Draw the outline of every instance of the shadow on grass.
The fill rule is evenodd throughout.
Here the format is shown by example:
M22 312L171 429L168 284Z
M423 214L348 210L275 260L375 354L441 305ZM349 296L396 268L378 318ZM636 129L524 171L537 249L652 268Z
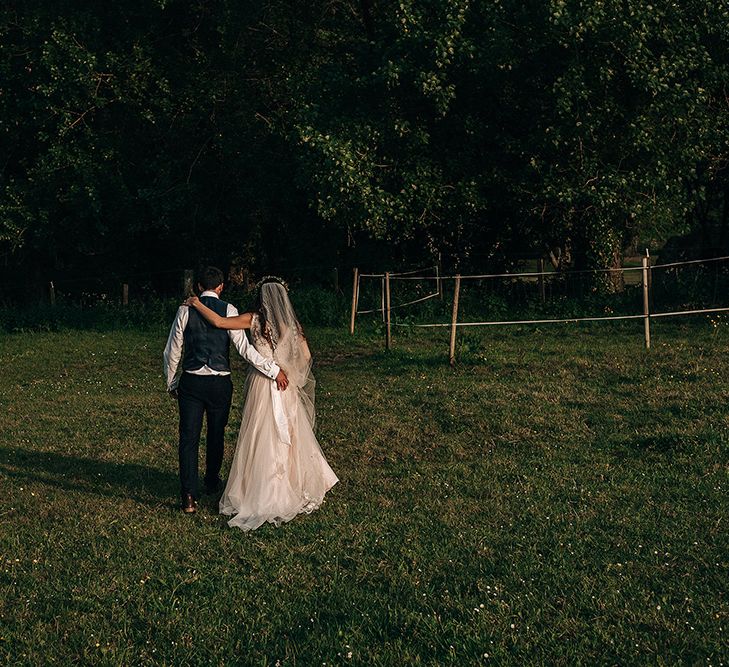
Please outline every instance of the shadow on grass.
M0 446L0 474L27 483L38 482L68 491L93 494L113 498L130 499L142 504L153 506L176 503L179 489L177 475L171 472L135 463L101 461L51 452L38 452Z
M687 446L686 436L679 433L667 433L648 436L634 436L611 443L614 455L620 460L643 457L656 458L661 458L670 454L674 455L683 451Z

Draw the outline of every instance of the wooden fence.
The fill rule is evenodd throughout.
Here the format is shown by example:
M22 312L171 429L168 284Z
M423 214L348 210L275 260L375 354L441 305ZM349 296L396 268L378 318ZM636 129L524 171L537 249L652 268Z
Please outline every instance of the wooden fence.
M638 314L567 318L534 319L526 320L463 322L459 321L459 307L461 284L463 280L480 280L498 278L523 279L537 279L540 299L545 300L545 276L555 276L554 272L545 272L543 262L539 264L540 271L535 272L441 276L439 270L435 276L419 276L399 273L369 274L361 273L357 267L353 271L353 287L350 323L350 335L355 333L356 315L382 311L385 328L385 347L388 351L392 346L391 281L396 280L436 280L438 287L436 293L398 306L411 305L430 298L436 294L443 294L443 281L453 281L453 294L450 323L399 324L395 326L422 328L450 328L448 359L451 365L455 365L456 353L457 331L459 327L473 327L548 324L622 320L643 320L644 345L647 350L651 348L651 319L729 311L729 307L723 307L661 312L650 312L652 276L652 269L672 267L729 260L729 256L662 264L652 266L648 251L641 259L641 266L589 271L565 272L569 274L612 272L640 272L640 282L642 289L642 313ZM358 310L361 278L382 279L382 305L380 309Z

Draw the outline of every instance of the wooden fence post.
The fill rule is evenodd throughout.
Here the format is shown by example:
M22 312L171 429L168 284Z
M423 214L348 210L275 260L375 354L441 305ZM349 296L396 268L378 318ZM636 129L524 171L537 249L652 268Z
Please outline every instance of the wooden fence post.
M385 298L386 320L386 349L391 350L391 329L390 284L390 272L385 272Z
M538 270L540 274L538 278L540 297L542 303L545 303L546 299L545 276L543 275L545 270L545 263L544 258L539 258L538 263Z
M183 292L186 297L194 295L193 274L193 270L187 269L184 271L183 284Z
M439 251L438 258L436 267L437 285L437 289L439 297L442 301L443 297L443 282L441 277L442 275L442 267L441 254Z
M49 293L50 305L55 307L56 303L56 298L55 287L53 281L50 281L49 286Z
M651 311L654 309L653 297L653 282L652 269L649 250L650 249L646 248L645 253L648 260L648 279L649 303L649 307Z
M451 366L455 366L455 356L456 334L458 315L460 284L460 274L456 274L455 280L454 293L452 312L449 355L449 362Z
M123 283L125 284L122 284L122 305L124 306L128 306L129 290L129 286L127 283Z
M650 327L649 291L649 257L646 253L646 256L642 257L642 276L643 298L644 330L646 349L650 349L651 340Z
M358 268L355 267L353 270L353 282L352 303L350 325L350 335L354 335L355 325L355 321L358 301L359 281L359 273Z
M385 302L385 281L384 277L381 281L381 314L383 323L386 322L386 316L385 309L386 311Z

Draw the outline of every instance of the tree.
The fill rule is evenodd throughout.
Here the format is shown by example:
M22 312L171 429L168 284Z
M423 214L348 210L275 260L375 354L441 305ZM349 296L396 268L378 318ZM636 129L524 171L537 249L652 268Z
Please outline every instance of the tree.
M611 267L620 262L624 246L635 237L662 239L706 215L692 200L707 203L706 189L723 181L727 142L726 104L727 8L695 2L656 7L637 2L516 2L478 3L431 0L427 2L359 3L357 11L338 3L326 14L304 75L296 80L293 94L299 102L289 119L314 189L314 202L323 220L394 241L421 235L428 245L442 248L461 261L513 255L520 249L553 250L564 266Z
M0 134L7 158L0 173L0 242L5 244L7 266L31 268L40 283L60 274L69 279L148 272L160 288L166 269L177 284L180 269L204 261L284 265L291 253L281 239L293 239L314 220L301 191L291 188L296 166L286 142L270 129L267 106L279 93L274 84L281 64L269 57L270 35L260 27L270 6L226 1L190 3L145 1L78 7L78 3L11 3L0 17L0 64L6 94L0 97Z
M626 246L638 240L658 242L696 227L705 250L729 244L729 104L729 7L695 0L654 6L633 0L501 0L481 4L472 0L255 2L231 0L131 0L81 7L69 1L27 3L11 0L0 13L0 140L5 159L0 169L0 241L7 275L18 268L34 270L40 283L55 275L144 272L149 265L173 271L206 259L227 265L243 262L258 271L343 262L352 243L375 245L368 262L392 265L441 253L453 268L505 267L525 253L551 253L558 268L616 266Z

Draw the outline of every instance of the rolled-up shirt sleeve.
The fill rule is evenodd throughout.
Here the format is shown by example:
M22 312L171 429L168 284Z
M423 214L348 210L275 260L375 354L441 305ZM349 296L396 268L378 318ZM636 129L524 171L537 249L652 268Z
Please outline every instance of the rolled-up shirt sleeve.
M272 380L278 376L280 369L278 365L271 359L266 358L257 351L254 346L250 344L243 330L228 330L229 337L240 355L258 370ZM228 317L234 317L239 314L237 309L233 306L228 304L226 313Z

